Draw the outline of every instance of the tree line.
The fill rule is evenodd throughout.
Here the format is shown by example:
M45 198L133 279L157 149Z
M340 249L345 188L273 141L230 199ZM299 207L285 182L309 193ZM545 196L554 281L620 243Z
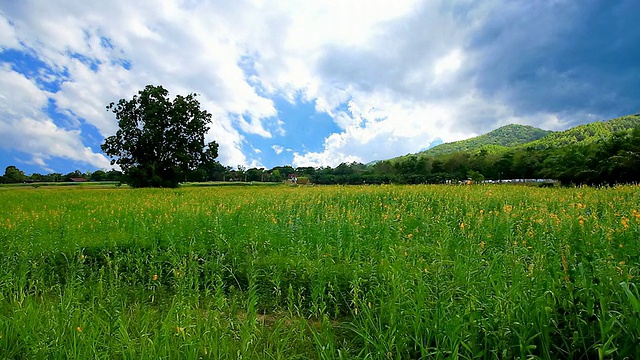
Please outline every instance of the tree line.
M614 132L612 136L588 143L578 143L562 146L541 148L536 146L503 149L498 152L490 152L486 148L474 151L464 151L438 156L428 156L412 155L393 160L378 162L368 171L361 174L378 175L362 181L374 182L385 177L396 183L442 183L448 180L460 181L470 179L477 181L488 179L494 180L511 179L555 179L563 184L610 185L618 183L632 183L640 181L640 126L633 129Z
M12 165L5 167L4 175L0 175L0 183L27 183L50 182L70 182L79 179L90 181L102 181L119 182L122 177L122 172L115 170L102 170L82 172L78 170L65 174L55 172L47 174L34 173L26 176L25 172Z
M203 169L200 175L210 174L209 180L223 180L226 173L227 179L250 181L284 181L291 174L295 175L298 183L331 184L382 184L386 183L413 184L427 183L434 184L463 181L470 179L474 181L516 179L554 179L565 185L611 185L619 183L640 183L640 126L630 130L615 131L612 136L588 143L575 143L562 146L541 148L536 146L522 147L492 152L490 147L469 151L462 151L435 156L411 155L367 165L359 163L343 163L334 168L330 167L302 167L280 166L269 170L256 168L246 170L240 167L236 170L220 171L220 169L209 172Z
M481 144L492 136L508 142L500 142L503 146L487 145L475 150L462 150L451 153L429 155L422 153L379 162L372 165L357 163L344 163L332 168L278 166L269 170L239 166L235 170L216 161L219 145L214 141L206 142L205 137L213 116L201 108L195 94L170 98L168 91L161 86L148 85L130 100L122 99L107 106L107 110L115 114L119 128L115 135L107 137L101 147L104 153L111 158L111 165L118 165L122 172L114 170L82 173L77 171L64 175L56 173L46 175L34 174L27 176L15 166L8 166L0 179L0 183L79 181L116 181L136 187L176 187L182 182L226 181L261 182L280 182L288 180L300 184L314 183L319 184L445 183L470 180L489 180L542 178L559 180L564 184L585 184L594 185L636 182L640 180L640 128L613 132L597 141L583 142L585 137L595 138L589 132L605 133L605 128L636 121L637 115L620 118L608 123L578 127L561 134L544 135L546 131L524 126L507 126L480 137L461 142L466 146ZM533 139L537 140L515 148L504 147L514 141L519 143ZM554 142L560 146L544 145ZM565 136L573 131L575 136Z
M632 130L615 132L611 137L587 144L578 143L565 146L540 149L533 147L517 148L496 153L483 149L475 151L464 151L435 156L411 155L391 160L381 161L371 165L356 163L343 163L335 167L305 167L279 166L269 169L225 166L216 161L203 164L196 169L185 173L180 182L234 181L243 182L282 182L295 178L298 184L377 184L390 183L407 184L456 182L471 179L475 181L513 179L555 179L564 184L610 185L618 183L632 183L640 181L640 126ZM83 173L77 171L67 174L33 174L28 176L14 166L8 166L0 182L7 183L69 181L73 178L84 178L90 181L122 181L122 172L101 170Z

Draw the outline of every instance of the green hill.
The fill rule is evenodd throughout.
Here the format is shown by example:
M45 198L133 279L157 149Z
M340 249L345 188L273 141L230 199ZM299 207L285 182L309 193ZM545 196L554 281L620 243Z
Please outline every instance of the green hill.
M565 146L580 143L588 144L599 140L608 138L615 132L629 130L640 125L640 114L635 114L604 121L599 121L581 125L559 132L549 131L525 125L512 124L501 127L486 134L464 140L442 144L416 154L411 154L390 159L391 163L409 156L425 157L423 156L435 157L462 151L476 152L483 149L490 153L501 153L509 149L542 149Z
M530 149L542 149L554 147L560 147L579 143L586 144L592 143L602 139L609 138L613 133L623 131L629 130L640 125L640 114L635 114L621 117L605 121L601 121L580 125L561 132L554 132L540 139L522 145L519 147Z
M486 148L491 152L495 152L505 148L522 145L542 138L547 136L553 132L526 125L511 124L499 128L483 135L468 139L449 143L442 144L419 153L417 155L428 156L434 156L452 153L460 151L471 151Z

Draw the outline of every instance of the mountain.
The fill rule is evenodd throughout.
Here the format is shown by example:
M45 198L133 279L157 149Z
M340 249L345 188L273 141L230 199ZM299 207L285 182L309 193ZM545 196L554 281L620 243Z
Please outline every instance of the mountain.
M494 150L522 145L545 137L554 132L525 125L511 124L499 128L483 135L468 139L439 145L427 150L418 153L419 155L434 156L452 153L460 151L467 151L478 150L485 147L492 147Z
M611 137L613 133L623 131L629 130L640 125L640 114L635 114L621 117L605 121L599 121L577 126L561 132L554 132L540 139L521 145L521 147L529 149L542 149L572 145L577 143L588 144Z
M500 153L510 149L541 149L562 147L579 143L588 144L611 137L613 133L628 130L640 126L640 114L624 116L605 121L599 121L577 126L564 131L557 132L544 130L530 126L513 124L504 126L483 135L464 140L442 144L420 152L391 159L389 161L394 162L406 157L417 156L421 157L426 156L435 157L462 151L469 151L476 152L482 149L486 150L490 153Z

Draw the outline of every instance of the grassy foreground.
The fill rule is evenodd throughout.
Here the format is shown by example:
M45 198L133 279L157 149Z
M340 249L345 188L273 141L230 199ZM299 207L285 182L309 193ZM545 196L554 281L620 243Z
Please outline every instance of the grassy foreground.
M449 187L445 186L367 186L359 187L241 187L162 189L13 189L0 193L0 358L84 359L195 358L323 359L352 358L391 359L428 358L640 358L640 292L636 284L640 275L640 187L545 189L510 186Z

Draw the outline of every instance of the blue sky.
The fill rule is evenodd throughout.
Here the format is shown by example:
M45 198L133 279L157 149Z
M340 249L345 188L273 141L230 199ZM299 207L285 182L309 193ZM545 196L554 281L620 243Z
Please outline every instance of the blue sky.
M579 124L640 112L640 2L633 0L609 1L569 1L491 0L479 1L357 0L297 1L241 0L223 3L197 0L137 1L52 1L24 0L0 2L0 171L11 164L29 173L85 171L110 168L109 161L99 149L103 140L117 131L116 119L105 108L110 102L131 97L147 84L162 85L173 95L196 92L203 107L213 114L214 121L206 138L220 143L219 161L228 166L335 166L342 162L367 162L417 152L442 139L447 142L475 136L513 122L554 130L565 129Z

